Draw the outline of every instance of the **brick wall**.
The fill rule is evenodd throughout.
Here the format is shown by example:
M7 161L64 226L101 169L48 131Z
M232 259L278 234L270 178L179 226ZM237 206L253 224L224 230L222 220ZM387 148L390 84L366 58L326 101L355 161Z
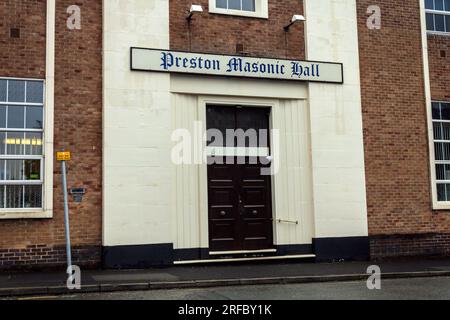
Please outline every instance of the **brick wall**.
M45 267L53 267L66 265L66 250L65 246L43 245L31 245L18 249L0 249L0 269L33 269ZM90 267L98 266L101 256L101 250L99 250L98 246L86 246L72 246L72 258L74 263L81 266Z
M45 48L46 26L46 0L29 0L25 1L9 0L0 0L0 76L38 78L45 78ZM11 29L20 29L20 38L10 38Z
M67 15L66 10L74 1L58 0L56 12L55 120L54 127L55 151L64 147L72 152L73 159L68 165L68 188L83 187L87 189L87 193L82 204L75 204L70 196L71 228L72 244L74 248L73 259L76 265L100 265L102 230L101 224L102 182L102 60L101 56L102 44L102 0L80 0L75 3L81 7L82 30L68 30L66 26ZM65 264L65 240L61 185L60 164L54 161L54 218L46 220L0 220L0 268L59 266ZM35 17L31 26L26 18L22 23L24 30L43 30L44 36L40 38L39 43L29 42L28 38L12 39L5 37L4 29L9 29L9 25L3 24L1 33L0 55L7 51L13 51L8 54L7 63L1 63L0 76L13 76L17 77L32 76L31 71L35 70L33 75L40 78L45 78L45 6L45 1L26 0L28 1L6 1L14 4L15 11L6 11L7 19L1 13L0 21L9 21L11 15L24 15L31 13ZM36 59L28 56L28 52L32 52ZM34 66L35 61L40 61L40 66ZM1 8L5 7L2 0ZM41 23L35 25L35 20Z
M372 257L390 256L394 251L398 255L419 255L441 251L444 242L450 246L449 238L445 235L450 233L450 214L446 212L432 212L426 111L425 105L419 1L415 0L377 0L357 0L360 50L362 101L365 151L369 231L371 237ZM367 7L374 4L379 5L382 11L382 30L370 30L366 27Z
M303 14L303 2L298 0L269 0L269 19L261 19L208 13L208 0L199 0L194 2L203 6L204 13L195 15L189 26L185 18L190 7L193 2L189 0L170 0L170 45L172 50L238 55L295 59L304 59L305 55L304 44L304 32L303 23L294 24L288 33L284 32L283 28L290 20L294 14ZM243 46L243 52L237 48L238 44Z
M442 101L450 101L450 39L448 36L428 35L428 48L429 62L431 85L431 95L433 100Z
M402 234L387 236L374 236L370 238L371 252L371 258L382 258L406 256L445 256L450 255L450 233L422 233L420 234L408 234L406 235Z

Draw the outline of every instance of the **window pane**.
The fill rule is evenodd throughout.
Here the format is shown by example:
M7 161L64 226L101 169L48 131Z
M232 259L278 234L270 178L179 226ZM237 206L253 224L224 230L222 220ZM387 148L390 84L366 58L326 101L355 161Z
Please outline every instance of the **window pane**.
M41 208L42 206L42 187L43 186L40 185L36 186L25 186L25 190L24 207L27 208Z
M434 143L435 151L435 160L442 160L443 158L442 151L442 147L441 143Z
M436 167L436 180L445 180L445 165L437 164Z
M450 16L445 16L446 32L450 32Z
M1 80L0 78L0 101L2 102L6 102L7 85L7 81L5 80Z
M227 9L227 0L216 0L216 7L219 8Z
M5 186L0 186L0 208L5 208L4 196Z
M6 128L6 106L0 106L0 128Z
M437 185L438 201L447 201L446 190L446 185L444 184L439 184Z
M241 0L228 0L228 9L241 10Z
M450 180L450 165L448 164L437 164L436 167L436 179L439 180Z
M8 95L8 101L11 102L25 102L25 81L10 80L9 82Z
M250 11L255 12L255 0L242 0L242 10L246 11Z
M444 10L444 0L435 0L435 10Z
M4 155L6 151L6 133L4 132L0 132L0 155Z
M434 15L429 13L426 14L426 18L427 30L430 31L434 31Z
M18 132L7 132L6 143L6 151L8 155L23 155L25 150L24 139L24 133Z
M6 208L23 208L23 186L19 185L21 186L6 186Z
M43 127L43 108L41 107L26 107L26 128L31 129L42 129Z
M448 123L443 123L441 124L442 130L442 140L450 140L450 124Z
M41 178L41 169L40 160L24 160L24 175L23 180L40 180Z
M434 140L442 140L442 123L434 122L433 124Z
M446 11L450 11L450 0L446 0L444 1L445 5L445 9Z
M445 25L444 16L442 15L437 15L436 13L435 18L435 31L445 32Z
M425 0L425 5L426 9L434 9L434 0Z
M13 181L18 180L24 180L23 173L23 160L6 160L6 165L5 180Z
M43 137L42 133L36 133L32 132L34 133L26 133L25 135L25 139L24 143L25 147L25 154L28 155L42 155L43 153Z
M432 105L432 118L436 120L440 120L441 119L440 114L440 104L436 102L433 102Z
M450 143L441 143L436 142L435 145L435 159L438 160L450 160Z
M37 81L27 81L27 102L30 103L43 103L43 82Z
M24 113L25 107L23 106L8 106L8 128L24 128Z
M450 160L450 143L443 143L442 147L443 151L443 160Z
M5 162L6 164L5 160L0 160L0 180L5 180ZM0 197L3 197L2 193L1 195L0 193Z
M441 103L441 114L442 120L450 120L450 104L448 103Z

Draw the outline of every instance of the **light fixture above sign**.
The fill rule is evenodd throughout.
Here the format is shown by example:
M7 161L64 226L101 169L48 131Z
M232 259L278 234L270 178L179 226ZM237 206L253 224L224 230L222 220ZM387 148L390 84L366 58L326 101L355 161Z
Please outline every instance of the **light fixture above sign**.
M176 73L187 73L191 74L257 78L280 80L291 80L317 82L334 83L343 84L343 67L342 63L290 60L248 57L208 54L188 52L179 52L166 50L137 48L131 48L131 70L138 71L146 71Z
M284 27L284 31L287 32L288 32L291 26L295 23L299 21L306 21L305 17L302 15L293 15L289 24Z
M193 4L194 5L191 5L188 16L185 18L189 21L191 21L194 13L199 13L203 12L203 9L201 5L197 5Z

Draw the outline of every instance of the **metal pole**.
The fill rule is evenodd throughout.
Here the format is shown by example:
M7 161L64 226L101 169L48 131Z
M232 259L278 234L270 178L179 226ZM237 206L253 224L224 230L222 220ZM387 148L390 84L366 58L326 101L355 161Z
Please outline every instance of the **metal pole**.
M70 230L69 218L68 195L67 189L66 168L66 161L61 161L62 180L64 199L64 216L65 224L66 242L67 264L67 272L71 277L72 275L72 260L71 253Z

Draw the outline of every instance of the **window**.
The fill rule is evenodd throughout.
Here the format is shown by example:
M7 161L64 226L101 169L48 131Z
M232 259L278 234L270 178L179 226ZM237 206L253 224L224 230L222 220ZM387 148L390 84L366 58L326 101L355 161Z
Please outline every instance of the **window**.
M450 33L450 0L425 0L426 17L427 31L431 32L442 33Z
M450 201L450 103L436 102L432 102L432 111L435 153L435 166L436 172L437 194L438 201L442 202Z
M239 10L246 11L255 12L255 0L216 0L216 8L226 9L235 10Z
M44 87L44 81L33 80L0 79L0 210L13 209L41 209L43 204L43 141Z
M226 14L232 15L253 17L264 18L268 18L268 0L209 0L209 11L213 13Z
M269 141L269 120L270 108L247 107L227 106L207 106L207 129L219 130L222 136L222 141L216 141L212 139L208 142L208 146L244 147L245 148L267 148ZM236 130L242 130L245 134L245 140L240 140L236 135Z

